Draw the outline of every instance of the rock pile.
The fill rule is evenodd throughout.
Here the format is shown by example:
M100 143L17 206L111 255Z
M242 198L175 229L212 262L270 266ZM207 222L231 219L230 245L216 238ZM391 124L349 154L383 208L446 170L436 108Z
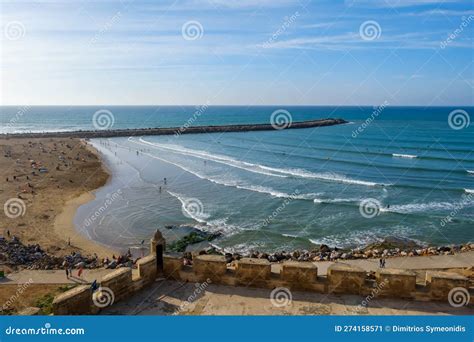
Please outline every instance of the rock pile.
M474 250L474 243L459 245L432 247L411 246L410 248L396 247L389 248L386 240L379 244L360 249L347 249L331 248L326 245L320 245L319 249L311 251L303 250L298 250L291 252L284 252L268 253L255 251L245 255L237 253L226 253L214 249L209 249L204 253L211 254L224 254L228 263L244 257L266 259L271 262L281 262L286 260L299 261L328 261L357 259L386 258L404 256L452 255L462 252L470 251Z
M0 237L0 264L8 266L14 269L23 268L21 269L43 270L64 269L65 266L92 268L96 268L101 266L101 264L97 257L83 256L79 253L75 253L62 257L53 256L43 251L39 245L24 245L18 238L14 237L10 240Z

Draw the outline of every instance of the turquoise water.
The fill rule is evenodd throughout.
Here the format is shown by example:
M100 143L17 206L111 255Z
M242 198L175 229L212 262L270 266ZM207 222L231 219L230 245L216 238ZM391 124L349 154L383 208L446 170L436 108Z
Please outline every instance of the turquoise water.
M113 128L156 127L242 123L268 123L273 112L279 109L287 109L293 121L330 117L345 118L350 124L331 127L263 132L137 137L93 140L93 144L100 150L115 176L108 185L98 191L96 200L80 208L75 223L82 232L103 243L119 247L136 247L157 228L169 224L193 224L204 230L224 233L214 244L228 249L243 252L253 249L273 251L312 247L321 243L342 247L359 246L391 236L413 239L422 243L439 245L474 241L474 199L471 193L474 188L474 127L470 125L457 130L449 125L448 115L455 109L464 109L469 116L474 108L452 108L392 107L376 109L368 107L285 107L32 107L17 115L19 107L2 107L0 118L5 124L3 132L93 129L92 115L98 110L107 108L113 115ZM375 205L375 214L368 209L361 212L361 204L369 201ZM91 214L103 207L100 214L90 220ZM361 125L370 117L366 128ZM165 233L171 238L172 230Z

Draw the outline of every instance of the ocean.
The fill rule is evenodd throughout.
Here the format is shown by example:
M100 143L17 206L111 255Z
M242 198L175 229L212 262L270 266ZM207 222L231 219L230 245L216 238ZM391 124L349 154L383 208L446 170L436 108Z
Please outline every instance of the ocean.
M187 126L256 123L270 123L273 112L283 113L283 120L298 121L323 118L344 118L349 124L328 127L301 129L284 129L272 131L213 134L182 134L123 138L95 139L90 142L100 151L113 176L106 186L96 191L96 200L79 207L74 223L82 233L104 244L119 248L139 248L143 240L147 241L157 228L162 229L169 240L176 238L172 230L163 229L166 225L192 225L209 232L222 233L213 243L227 251L245 253L252 250L269 251L312 249L322 243L343 248L359 247L391 236L413 240L426 245L447 245L474 241L474 125L468 121L474 111L472 107L390 107L278 106L183 106L97 106L0 107L1 133L82 130L104 128L181 127L183 131ZM101 120L95 115L98 111L105 116Z

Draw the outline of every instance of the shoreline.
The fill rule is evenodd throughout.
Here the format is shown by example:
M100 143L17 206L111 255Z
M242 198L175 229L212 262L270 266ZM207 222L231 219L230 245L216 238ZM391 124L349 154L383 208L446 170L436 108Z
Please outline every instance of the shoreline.
M97 254L101 258L108 256L109 257L114 254L120 254L118 251L102 244L95 240L84 235L79 231L74 223L74 218L79 207L95 199L95 196L89 192L86 192L79 196L67 201L66 202L61 213L56 216L54 224L54 231L58 237L59 237L66 243L68 243L68 239L71 238L71 246L72 246L84 251L89 254Z
M467 251L474 250L474 241L470 240L464 241L447 246L442 244L426 243L399 236L388 236L383 236L383 240L368 242L366 244L349 247L341 247L337 245L331 245L329 246L312 242L311 246L297 246L290 250L286 249L284 253L286 258L297 260L302 256L302 261L318 261L341 260L361 259L381 257L385 249L388 251L384 257L408 257L420 255L438 255L450 251L450 253L457 254ZM212 249L217 253L223 255L229 254L238 255L241 257L255 257L269 259L273 262L283 258L282 249L262 250L254 248L245 252L237 251L233 250L232 246L228 247L221 247L212 242L206 247L202 247L202 244L211 241L205 236L194 244L188 236L193 232L198 234L206 235L206 230L202 230L202 222L192 222L176 224L170 221L161 224L156 227L163 233L174 230L176 236L176 228L187 227L189 231L179 238L167 240L167 248L178 241L190 248L186 250L192 253L197 253ZM214 232L217 239L219 235L225 236L224 229ZM185 251L179 251L168 248L168 253L184 253ZM366 250L374 250L374 253L369 252L368 255L374 254L374 256L367 256L364 254ZM121 166L117 166L117 175L120 175ZM111 173L111 178L114 177L114 171L109 170ZM101 153L101 146L97 146L99 153ZM292 255L296 253L297 257ZM176 208L180 208L179 204Z
M109 257L115 254L120 255L119 251L112 248L111 246L107 246L81 233L77 226L75 225L74 220L79 207L92 201L96 198L94 192L107 185L112 178L112 174L103 160L98 150L93 147L92 145L81 139L80 143L84 146L86 150L95 155L99 162L103 171L107 174L107 178L105 182L94 189L85 192L74 198L67 200L64 205L60 214L55 217L54 224L54 230L57 236L59 236L66 244L71 238L71 245L84 251L88 254L97 254L99 258ZM64 235L66 232L67 238Z
M97 241L83 233L74 223L78 208L96 198L95 192L112 181L113 173L103 159L100 151L89 142L82 140L76 140L78 145L96 158L90 159L97 164L95 172L88 177L93 177L99 172L103 173L102 178L91 187L78 193L78 185L73 186L74 192L68 196L61 190L62 201L58 208L59 212L54 216L52 232L59 241L51 244L53 247L47 251L54 255L63 255L68 252L79 250L85 254L96 254L100 257L115 255L120 255L120 248L116 249ZM438 246L423 247L419 246L413 246L406 248L399 246L363 246L356 252L338 248L332 248L322 245L310 251L303 249L297 249L282 253L278 251L268 252L260 252L256 251L247 255L236 253L227 253L221 250L220 253L229 257L243 257L248 256L269 259L272 263L285 259L290 259L300 261L321 261L375 258L380 257L408 257L416 255L434 255L447 252L454 254L462 253L461 248L436 250ZM48 249L48 244L44 245L41 241L41 233L28 240ZM375 250L379 252L365 254L364 250L370 247ZM38 142L50 141L50 139L39 139ZM474 249L474 245L470 244L468 250ZM67 245L70 238L72 245Z

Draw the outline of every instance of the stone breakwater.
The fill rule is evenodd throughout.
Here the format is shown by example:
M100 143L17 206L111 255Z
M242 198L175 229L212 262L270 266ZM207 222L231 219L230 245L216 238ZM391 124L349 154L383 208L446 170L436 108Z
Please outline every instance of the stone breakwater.
M153 135L175 135L188 134L211 133L239 132L256 131L268 131L281 129L280 127L270 124L245 124L241 125L198 126L184 127L154 128L118 129L80 131L54 132L32 133L25 133L3 134L0 137L7 138L86 138L90 139L95 138L123 137ZM284 129L296 129L329 126L344 124L348 122L342 119L326 118L328 119L311 120L291 123Z

